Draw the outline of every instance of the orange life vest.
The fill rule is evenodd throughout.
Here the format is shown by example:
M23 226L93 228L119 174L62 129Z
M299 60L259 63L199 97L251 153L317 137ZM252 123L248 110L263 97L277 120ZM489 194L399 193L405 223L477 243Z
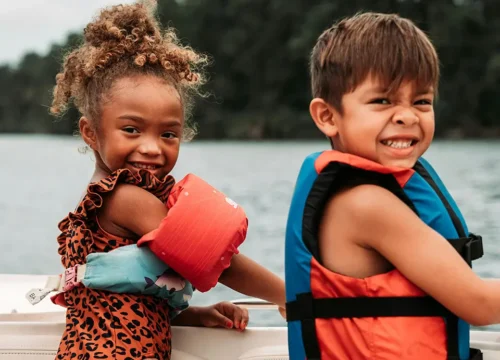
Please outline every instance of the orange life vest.
M387 360L412 359L440 360L449 359L461 360L483 358L479 350L469 349L469 326L408 280L397 269L361 280L332 272L322 265L319 251L318 234L319 223L326 203L338 191L346 186L373 184L386 188L409 206L428 225L448 239L450 243L469 263L483 254L481 237L469 233L460 211L432 167L423 158L419 160L413 169L389 168L365 159L333 150L313 154L306 158L300 172L291 204L286 231L285 266L289 351L291 360L314 360L383 359Z

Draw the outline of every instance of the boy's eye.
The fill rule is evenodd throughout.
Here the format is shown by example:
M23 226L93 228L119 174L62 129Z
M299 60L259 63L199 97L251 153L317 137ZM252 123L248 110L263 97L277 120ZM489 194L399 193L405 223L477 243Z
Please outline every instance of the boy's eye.
M432 100L424 99L422 99L417 101L416 100L415 105L432 105Z
M377 99L373 99L370 103L375 104L379 104L386 105L390 104L390 101L386 98L375 98Z
M124 127L122 130L125 132L132 134L134 134L138 133L138 130L136 128L129 126L128 127Z

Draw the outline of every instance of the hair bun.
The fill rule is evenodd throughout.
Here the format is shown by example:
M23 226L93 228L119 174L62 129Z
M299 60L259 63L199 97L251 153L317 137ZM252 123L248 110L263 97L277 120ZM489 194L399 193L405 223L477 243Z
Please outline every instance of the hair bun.
M124 40L139 44L145 42L157 42L161 41L161 35L159 31L157 22L153 15L156 8L156 1L150 1L139 3L134 6L118 5L106 8L102 10L97 18L86 26L84 30L84 38L87 43L94 47L111 47L118 44Z
M175 87L181 97L186 122L192 107L192 95L204 95L198 90L205 81L203 70L209 61L208 56L196 52L189 46L183 46L178 39L174 28L168 28L163 30L155 15L156 11L156 0L143 0L137 4L117 5L103 9L84 29L84 42L65 56L61 72L56 77L51 112L56 115L61 115L72 100L81 114L95 121L100 118L101 102L116 80L122 77L138 75L151 75L165 80Z

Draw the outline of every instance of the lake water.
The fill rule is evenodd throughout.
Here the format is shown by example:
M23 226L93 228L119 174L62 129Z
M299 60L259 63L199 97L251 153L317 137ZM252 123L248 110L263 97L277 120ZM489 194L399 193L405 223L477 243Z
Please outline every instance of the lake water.
M57 223L74 208L91 176L94 165L92 155L79 153L78 149L83 143L78 139L69 137L1 135L0 140L0 151L2 162L0 169L0 245L3 250L0 254L0 273L56 274L62 270L57 252ZM179 180L190 171L202 177L243 206L249 219L248 238L239 250L283 277L284 236L287 214L296 176L304 157L313 152L327 149L327 142L194 142L181 145L181 154L173 175ZM500 277L500 141L438 141L432 145L426 156L438 171L462 210L471 231L483 235L486 255L474 263L474 270L482 277ZM193 304L208 304L219 301L243 297L222 285L218 286L207 294L196 294ZM283 325L284 321L276 314L251 312L251 325Z

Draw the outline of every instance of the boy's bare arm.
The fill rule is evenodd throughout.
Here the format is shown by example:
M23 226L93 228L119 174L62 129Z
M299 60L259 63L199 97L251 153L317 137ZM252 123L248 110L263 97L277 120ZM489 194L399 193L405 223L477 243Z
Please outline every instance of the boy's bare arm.
M285 290L284 281L276 275L252 260L242 254L237 254L232 258L230 267L223 272L219 279L219 282L240 293L250 296L266 300L278 305L283 308L285 307Z
M481 326L500 322L500 282L484 280L478 277L450 244L439 234L428 226L406 205L394 195L385 189L372 185L358 186L339 194L332 200L341 211L343 224L350 229L349 238L360 246L373 248L397 268L408 279L459 317L474 325Z

